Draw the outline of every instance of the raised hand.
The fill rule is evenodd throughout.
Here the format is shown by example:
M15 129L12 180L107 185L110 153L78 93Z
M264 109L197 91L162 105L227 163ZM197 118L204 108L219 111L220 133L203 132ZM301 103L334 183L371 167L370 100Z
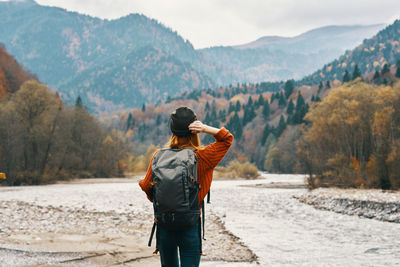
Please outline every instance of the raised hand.
M204 131L205 127L205 126L201 121L197 120L195 121L189 125L189 130L194 134L196 134Z

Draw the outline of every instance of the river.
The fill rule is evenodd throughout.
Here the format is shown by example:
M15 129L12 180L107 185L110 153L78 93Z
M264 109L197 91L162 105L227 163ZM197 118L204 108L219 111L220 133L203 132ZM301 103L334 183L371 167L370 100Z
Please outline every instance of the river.
M260 266L400 266L400 224L384 222L358 217L339 214L328 211L317 210L294 199L294 195L302 194L306 189L299 188L295 189L271 188L262 187L271 183L287 182L291 184L301 184L304 177L296 175L264 175L265 180L247 181L218 181L213 184L212 199L212 211L224 217L226 227L241 239L259 258ZM250 185L259 185L254 187Z

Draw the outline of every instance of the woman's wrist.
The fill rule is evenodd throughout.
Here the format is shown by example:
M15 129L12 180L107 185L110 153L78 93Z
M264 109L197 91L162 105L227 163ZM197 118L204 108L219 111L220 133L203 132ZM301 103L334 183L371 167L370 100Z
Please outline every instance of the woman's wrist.
M201 132L209 134L214 135L218 133L220 129L210 126L203 124L203 131Z

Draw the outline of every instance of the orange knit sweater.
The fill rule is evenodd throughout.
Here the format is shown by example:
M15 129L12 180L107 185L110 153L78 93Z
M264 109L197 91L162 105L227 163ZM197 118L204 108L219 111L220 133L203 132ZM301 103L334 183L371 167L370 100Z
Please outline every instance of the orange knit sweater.
M198 180L201 186L198 195L199 203L200 205L204 198L207 194L211 186L212 181L213 177L213 170L223 158L229 149L233 141L233 136L226 128L222 128L213 136L216 140L215 142L207 146L206 146L204 150L198 150L195 152L199 160L198 163ZM151 167L153 159L152 159L149 165L145 178L139 182L139 185L142 189L147 195L150 201L151 200L149 195L151 187L150 183L151 181L152 169Z

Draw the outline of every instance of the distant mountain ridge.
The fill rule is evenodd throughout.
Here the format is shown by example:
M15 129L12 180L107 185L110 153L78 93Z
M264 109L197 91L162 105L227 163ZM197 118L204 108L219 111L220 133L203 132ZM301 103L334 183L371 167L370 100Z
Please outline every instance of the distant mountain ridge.
M396 63L396 61L400 59L400 20L396 20L394 23L388 26L369 39L365 39L362 43L352 50L348 51L337 59L336 59L325 65L320 69L312 74L305 77L298 82L301 85L314 85L320 82L329 80L332 81L337 80L342 81L346 70L351 74L354 70L355 66L357 65L362 76L370 74L376 71L381 71L385 64L392 65Z
M361 26L328 26L315 29L294 37L267 36L250 43L231 47L211 47L200 51L216 63L221 63L225 66L229 66L229 71L221 71L218 77L209 76L215 79L217 83L228 84L227 79L230 75L236 77L238 82L251 82L274 81L284 80L293 78L299 79L313 72L328 62L340 56L347 50L353 48L363 41L363 39L371 37L384 27L384 23L375 25Z
M263 47L267 47L271 49L282 49L282 45L286 48L294 49L294 52L299 52L308 53L323 50L341 47L344 48L352 48L359 44L363 40L360 38L367 36L371 37L377 33L380 30L384 28L385 24L376 24L374 25L352 25L354 26L346 25L340 26L336 25L326 26L310 30L299 35L292 37L268 36L261 37L255 41L245 44L234 46L232 48L241 49L253 49Z
M139 107L144 103L154 103L183 92L237 83L283 80L301 77L312 72L341 53L342 46L328 51L314 51L306 54L302 49L277 50L271 46L246 49L238 49L230 47L216 47L207 49L195 50L190 42L155 20L139 14L131 14L116 20L105 20L73 12L69 12L62 8L42 6L30 0L24 1L0 2L0 43L4 43L10 53L27 68L38 75L39 79L60 92L66 102L73 102L79 94L85 103L95 112L132 107ZM371 33L359 34L359 39L367 35Z

